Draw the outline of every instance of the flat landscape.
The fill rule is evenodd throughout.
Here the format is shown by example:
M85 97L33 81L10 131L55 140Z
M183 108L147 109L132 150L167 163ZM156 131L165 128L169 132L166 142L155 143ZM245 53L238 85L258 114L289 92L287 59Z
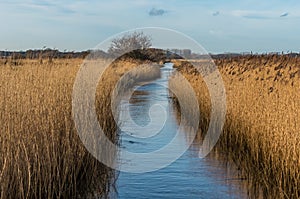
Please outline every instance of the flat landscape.
M84 60L83 59L56 59L52 60L26 59L19 59L17 63L5 59L1 60L0 72L1 76L0 83L0 111L1 140L0 182L1 198L59 198L85 196L95 192L101 195L108 193L112 184L116 179L113 170L98 162L83 146L77 134L72 117L71 105L72 101L72 87L74 83L76 74ZM218 154L235 164L241 177L247 180L248 191L252 197L276 198L298 198L300 187L300 154L299 149L300 111L299 91L300 85L300 60L299 56L281 55L249 55L243 56L215 59L214 61L221 74L226 90L226 98L227 114L222 134L212 154ZM112 115L110 104L111 93L116 83L126 72L140 64L149 62L130 59L118 61L104 72L106 74L97 88L96 100L97 114L102 127L111 141L118 143L117 127ZM205 79L193 66L202 61L171 60L174 64L174 68L188 80L194 89L198 100L201 114L198 139L204 138L210 119L211 102ZM151 67L147 70L145 66L141 70L137 70L131 78L136 77L135 81L142 81L151 78ZM182 83L174 74L169 81L169 86L182 88Z

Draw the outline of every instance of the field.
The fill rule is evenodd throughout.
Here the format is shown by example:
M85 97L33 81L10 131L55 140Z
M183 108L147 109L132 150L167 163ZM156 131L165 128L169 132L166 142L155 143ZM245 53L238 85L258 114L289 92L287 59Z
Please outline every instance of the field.
M86 149L78 137L72 115L72 92L76 75L83 61L82 59L60 59L48 60L22 59L14 62L0 59L0 187L0 198L84 198L92 194L103 195L108 192L115 179L114 171L97 161ZM240 171L243 178L247 179L251 196L256 197L260 194L266 198L300 198L300 192L300 89L300 58L283 55L251 55L233 58L219 59L215 60L225 85L227 110L225 125L221 136L215 149L215 153L227 158L235 163ZM158 67L142 67L127 73L138 65L146 63L136 60L129 59L116 61L105 72L97 87L95 102L98 121L111 141L118 144L117 126L113 117L111 104L112 92L116 87L119 80L119 90L130 88L135 82L150 80L159 76ZM199 137L204 137L210 120L211 100L203 78L188 62L176 61L176 67L191 84L195 91L199 102L199 107L201 112ZM178 91L183 90L183 84L181 79L174 77L169 82L170 86ZM186 96L185 105L193 105ZM103 63L108 60L96 60ZM182 96L188 95L183 91ZM196 109L191 106L190 111Z
M114 171L98 162L85 148L77 134L72 115L72 91L75 78L83 59L28 60L24 59L16 61L0 60L0 145L0 198L84 198L92 194L100 196L108 192L110 186L114 181ZM140 64L140 61L128 59L116 62L105 72L97 87L96 98L96 110L99 122L108 138L114 143L118 143L117 127L112 115L111 102L111 93L120 77L127 71ZM150 74L148 69L135 71L133 80L143 79L145 73Z
M251 55L233 58L219 59L215 60L215 63L218 67L225 85L226 93L226 104L227 108L226 119L222 134L215 151L223 156L227 157L236 164L241 171L241 175L249 181L249 189L253 197L258 197L259 192L265 198L300 198L300 192L300 94L300 58L283 55ZM202 76L188 63L183 61L181 62L176 61L176 67L192 85L195 90L198 100L201 114L200 125L200 135L204 135L207 130L210 119L211 102L207 87ZM170 81L170 86L179 89L181 84L175 76Z

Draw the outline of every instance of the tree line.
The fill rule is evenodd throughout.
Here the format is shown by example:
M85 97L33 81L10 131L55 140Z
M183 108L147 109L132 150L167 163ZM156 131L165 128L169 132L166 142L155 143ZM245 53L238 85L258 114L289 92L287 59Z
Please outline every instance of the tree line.
M91 53L91 50L90 50L78 52L71 51L73 52L62 52L58 50L54 49L37 49L37 50L17 51L0 51L0 57L3 58L22 59L45 59L50 58L61 59L80 58L84 58ZM103 51L99 50L94 52L96 54L100 57L106 58L109 57L109 54Z
M132 32L124 35L120 37L114 38L111 42L110 46L106 52L102 50L90 50L78 52L62 52L56 49L44 48L44 49L21 51L17 52L11 51L0 51L0 58L10 58L14 60L23 59L62 59L79 58L83 59L87 57L92 59L99 58L112 58L123 59L129 57L135 59L148 60L157 62L172 59L183 59L183 55L177 54L171 50L166 50L151 48L152 44L152 40L150 36L146 35L142 32ZM240 53L234 53L212 54L201 55L199 54L191 53L190 49L184 49L189 51L187 59L206 59L211 56L214 59L219 59L234 58L238 57L242 55L257 55L259 54L247 53L248 54ZM290 52L286 53L281 53L293 57L298 57L300 53L294 53ZM267 53L267 55L279 55L280 53ZM180 51L180 49L174 49Z

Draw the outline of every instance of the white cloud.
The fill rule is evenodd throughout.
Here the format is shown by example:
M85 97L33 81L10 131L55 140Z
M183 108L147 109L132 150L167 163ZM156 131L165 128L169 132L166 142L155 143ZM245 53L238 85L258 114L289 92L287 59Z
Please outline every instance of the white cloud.
M209 32L211 35L218 36L222 36L224 34L222 30L209 30Z
M163 9L159 9L153 8L149 11L148 15L149 13L149 16L160 16L164 15L167 11Z
M300 12L298 11L294 11L291 15L290 12L285 12L278 10L234 10L230 12L231 15L237 17L249 18L256 19L273 19L283 17L288 17L286 16L293 17L300 17Z
M278 49L282 48L286 45L287 47L294 46L298 49L297 44L300 29L297 25L300 18L299 4L295 4L296 0L294 0L293 5L290 1L282 3L277 0L271 1L246 0L240 1L216 2L208 0L198 1L184 1L174 0L170 1L150 0L109 0L63 0L0 0L0 17L5 18L0 37L0 43L5 47L20 45L20 46L31 47L33 43L39 43L36 45L41 46L45 43L50 45L59 43L64 48L69 48L93 45L93 41L99 41L112 34L132 28L148 26L157 26L175 29L188 34L204 44L208 47L215 45L212 49L243 48L249 46L254 50L260 46L262 49L266 48L270 45L279 46ZM153 8L167 10L167 14L162 17L149 17L149 12ZM252 42L256 40L269 41L268 44L263 45L259 42ZM289 46L283 41L287 38L290 38L291 42ZM11 37L14 33L15 38Z
M233 16L239 17L250 18L259 18L257 19L262 18L260 19L267 18L272 18L278 16L279 16L277 12L273 11L264 11L248 10L235 10L231 12Z
M217 16L220 15L220 12L218 11L212 13L213 16Z
M290 14L287 12L286 12L282 14L281 13L280 17L286 17Z

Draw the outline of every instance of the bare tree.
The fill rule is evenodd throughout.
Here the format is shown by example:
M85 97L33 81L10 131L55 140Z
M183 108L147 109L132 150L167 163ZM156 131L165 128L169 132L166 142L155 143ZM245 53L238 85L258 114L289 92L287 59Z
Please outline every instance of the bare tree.
M133 32L135 33L125 35L119 38L117 38L113 39L111 44L108 50L108 53L115 57L118 57L123 55L123 54L132 52L132 51L137 49L141 49L143 50L148 48L151 47L152 43L151 42L151 38L143 33L144 32Z

